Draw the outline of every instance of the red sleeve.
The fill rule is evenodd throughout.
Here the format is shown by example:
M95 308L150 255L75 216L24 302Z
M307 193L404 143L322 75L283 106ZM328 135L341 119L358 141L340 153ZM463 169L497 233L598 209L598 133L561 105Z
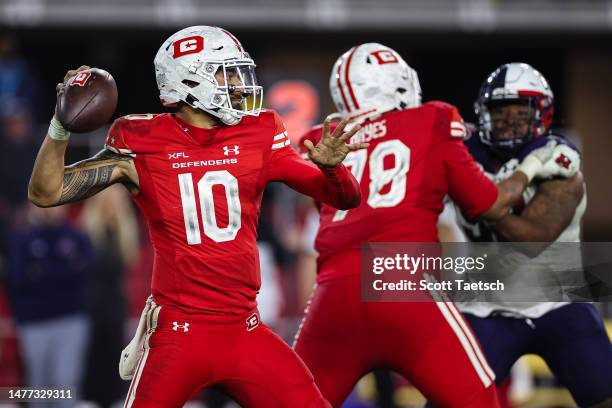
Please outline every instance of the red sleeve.
M445 144L445 162L449 194L454 202L458 204L466 215L471 218L476 217L491 208L497 199L498 191L497 186L490 180L486 176L482 170L477 164L460 138L450 138Z
M464 121L457 108L451 105L450 104L451 109L450 130L450 134L451 138L455 138L466 139L467 135L467 130Z
M123 129L123 123L122 119L116 119L110 129L105 140L104 147L118 154L126 155L130 156L133 154L132 150L128 144L126 140L125 133L126 133Z
M358 182L347 168L342 164L332 169L322 169L302 158L289 144L284 126L276 114L275 135L273 140L268 179L270 181L281 181L297 191L338 209L350 209L359 205L361 197L361 192Z

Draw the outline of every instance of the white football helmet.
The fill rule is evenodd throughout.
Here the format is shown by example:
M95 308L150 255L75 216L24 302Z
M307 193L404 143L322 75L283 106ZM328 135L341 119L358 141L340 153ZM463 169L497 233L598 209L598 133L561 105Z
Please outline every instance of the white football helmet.
M479 119L479 134L483 143L493 148L499 153L511 156L522 146L534 139L546 135L551 126L554 112L554 95L545 77L530 65L525 63L508 63L502 65L490 74L481 86L478 98L474 105L475 111ZM523 100L532 108L534 113L530 125L528 134L523 137L509 140L498 140L493 137L493 129L490 112L491 108L497 104L511 103Z
M333 67L330 79L330 91L338 112L344 115L358 116L367 112L368 116L381 113L395 109L402 109L416 107L421 104L421 89L416 71L409 66L396 51L379 43L366 43L354 47L339 57Z
M160 93L160 100L164 106L175 106L180 100L195 108L200 109L218 118L226 125L236 125L244 115L258 116L261 110L263 98L263 88L258 85L254 69L256 64L244 50L240 42L229 32L219 27L203 26L193 26L181 30L169 37L159 49L154 60L157 82ZM241 98L241 108L232 107L232 99ZM220 84L215 75L220 69L223 74L224 81Z

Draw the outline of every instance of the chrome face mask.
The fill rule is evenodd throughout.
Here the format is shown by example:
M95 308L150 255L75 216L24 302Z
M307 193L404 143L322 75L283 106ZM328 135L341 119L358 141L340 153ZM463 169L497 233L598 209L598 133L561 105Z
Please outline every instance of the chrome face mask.
M257 116L261 111L263 103L263 87L258 84L255 72L255 64L250 60L239 60L235 61L226 61L219 64L215 78L217 85L211 104L215 107L242 116ZM221 72L223 76L219 78Z

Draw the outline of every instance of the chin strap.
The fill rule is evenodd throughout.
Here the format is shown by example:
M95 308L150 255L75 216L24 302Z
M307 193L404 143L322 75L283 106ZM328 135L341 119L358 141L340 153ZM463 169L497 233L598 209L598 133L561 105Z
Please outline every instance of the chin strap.
M235 115L230 112L223 112L221 116L218 118L225 124L231 126L238 124L240 122L242 118L239 116Z
M191 94L188 94L184 101L189 105L194 108L202 111L219 119L223 124L231 126L238 124L241 120L241 116L234 114L219 107L214 109L206 109L199 99L198 99Z

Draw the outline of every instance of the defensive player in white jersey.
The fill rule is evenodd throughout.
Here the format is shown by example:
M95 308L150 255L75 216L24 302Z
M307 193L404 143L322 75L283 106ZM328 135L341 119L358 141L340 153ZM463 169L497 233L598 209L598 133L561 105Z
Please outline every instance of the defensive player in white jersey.
M506 260L513 272L511 284L515 291L520 285L522 298L533 302L517 302L516 296L508 297L508 291L499 292L492 302L473 302L461 304L461 308L476 334L499 383L508 377L510 369L520 356L530 353L538 354L544 359L558 380L569 389L580 407L612 407L612 347L596 308L591 303L544 302L551 286L546 286L545 279L553 279L550 270L581 270L582 265L579 245L550 245L536 256L517 253ZM565 138L550 131L553 114L553 93L545 78L529 64L511 63L498 67L483 83L475 107L479 120L478 136L471 137L466 143L475 159L495 181L502 180L512 174L520 160L531 151L553 141L558 144L564 144L577 151L576 147ZM586 194L585 185L581 172L571 177L531 184L524 192L525 205L494 224L489 224L459 216L459 221L469 239L474 241L551 242L580 243L580 221L586 207ZM562 156L560 164L569 166L574 158Z

